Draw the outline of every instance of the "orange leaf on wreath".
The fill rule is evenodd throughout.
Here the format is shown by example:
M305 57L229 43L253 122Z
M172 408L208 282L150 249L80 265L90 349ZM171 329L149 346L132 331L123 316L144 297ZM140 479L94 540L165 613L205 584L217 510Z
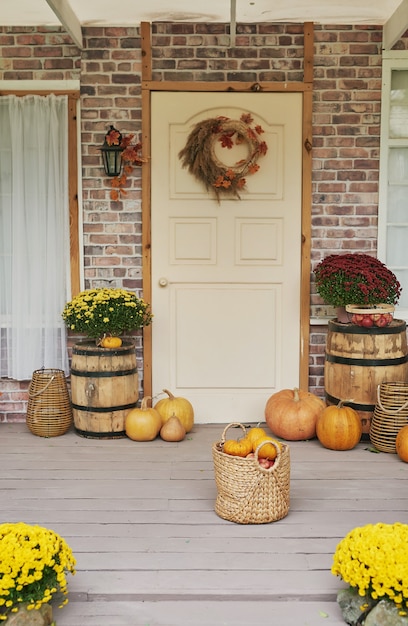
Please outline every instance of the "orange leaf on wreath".
M213 186L216 187L221 187L224 180L224 178L221 174L220 177L219 175L215 181L214 180Z
M267 153L268 147L266 143L267 142L261 142L259 145L258 150L260 155L264 155Z
M251 164L248 168L248 172L251 174L253 174L257 172L260 168L260 166L258 164L254 163L255 164Z
M239 178L237 182L237 187L240 189L244 188L244 187L246 184L246 179L244 178Z
M252 115L249 113L243 113L241 116L240 120L246 124L251 124L253 121Z
M119 191L116 189L112 189L111 192L110 196L113 201L117 201L119 198Z
M229 149L233 148L234 143L233 145L232 137L234 133L224 133L219 139L220 143L223 148L225 147Z
M255 128L255 132L256 130L257 134L261 134L265 132L264 131L263 129L260 125L256 125Z

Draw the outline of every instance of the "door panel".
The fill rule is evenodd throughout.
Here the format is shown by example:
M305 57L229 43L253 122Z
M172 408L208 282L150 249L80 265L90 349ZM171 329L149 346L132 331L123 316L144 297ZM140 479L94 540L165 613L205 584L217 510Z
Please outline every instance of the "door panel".
M266 399L278 389L299 385L300 301L302 94L271 94L153 92L152 97L152 307L154 314L152 329L152 367L153 395L158 395L164 387L190 399L195 409L195 422L200 423L222 423L235 420L253 423L262 420ZM248 111L263 130L269 152L258 160L259 171L247 178L247 190L242 191L240 199L224 198L218 203L214 196L182 166L178 156L193 126L201 120L222 115L237 120ZM228 150L215 146L216 157L224 163L233 164L246 156L244 144Z

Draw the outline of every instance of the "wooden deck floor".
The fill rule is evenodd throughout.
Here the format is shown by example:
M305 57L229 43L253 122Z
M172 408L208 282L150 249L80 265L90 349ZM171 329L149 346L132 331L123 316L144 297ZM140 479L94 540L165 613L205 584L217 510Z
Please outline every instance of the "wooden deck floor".
M379 522L408 522L407 465L391 454L374 454L370 442L361 442L353 451L337 452L324 449L317 440L291 443L291 505L289 515L281 521L263 525L239 525L220 519L214 512L215 489L211 445L220 439L223 428L219 425L196 426L183 442L175 444L161 441L138 443L126 439L98 440L81 438L73 430L62 436L48 439L32 435L24 424L0 424L0 488L2 521L19 521L46 526L61 534L72 548L78 561L77 574L69 577L69 605L54 612L59 626L253 626L264 623L280 626L345 626L336 602L336 593L344 585L330 573L332 555L339 540L355 526Z

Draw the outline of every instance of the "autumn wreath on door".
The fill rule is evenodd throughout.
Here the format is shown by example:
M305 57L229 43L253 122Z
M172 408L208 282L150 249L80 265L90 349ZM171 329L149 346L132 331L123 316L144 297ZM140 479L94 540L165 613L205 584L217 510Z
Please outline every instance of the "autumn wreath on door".
M267 153L267 143L260 138L264 131L260 125L255 124L250 113L243 113L238 121L224 116L208 118L197 123L189 135L185 146L178 155L184 167L198 180L204 184L207 190L213 190L218 202L222 196L230 196L240 199L240 193L246 186L246 177L255 173L259 170L258 160ZM235 146L246 144L248 151L248 156L232 165L226 165L217 157L215 149L218 141L222 148L231 149Z

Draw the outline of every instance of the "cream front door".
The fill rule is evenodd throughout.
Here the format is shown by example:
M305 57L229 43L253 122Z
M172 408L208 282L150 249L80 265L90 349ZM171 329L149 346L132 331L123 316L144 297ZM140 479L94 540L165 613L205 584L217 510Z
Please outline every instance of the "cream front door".
M194 406L196 423L256 422L264 420L264 408L269 395L280 389L299 385L302 144L302 95L298 93L241 93L153 92L152 97L151 195L152 227L152 308L154 315L152 330L152 375L153 395L160 397L162 389L169 389L174 395L188 398ZM267 154L258 160L259 171L247 177L247 187L238 199L227 197L218 203L213 195L183 167L178 156L192 129L199 121L220 115L238 121L243 113L248 113L264 130L262 137L268 145ZM229 150L217 148L216 157L230 166L244 157L245 144Z

